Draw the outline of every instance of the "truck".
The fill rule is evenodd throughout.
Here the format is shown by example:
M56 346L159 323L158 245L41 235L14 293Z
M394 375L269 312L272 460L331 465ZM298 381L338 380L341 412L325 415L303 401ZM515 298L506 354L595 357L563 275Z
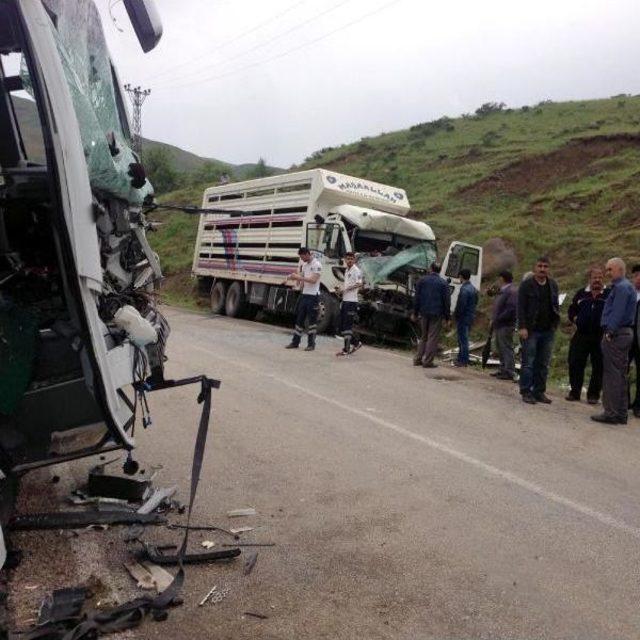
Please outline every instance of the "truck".
M204 192L191 273L198 279L200 290L209 294L212 313L252 319L260 309L277 314L294 314L299 293L285 278L299 267L298 249L305 245L321 260L322 268L317 331L331 330L335 325L339 304L337 289L344 279L343 258L346 252L353 251L364 274L365 287L360 294L359 331L381 339L414 342L417 336L411 319L415 285L437 258L436 236L428 223L411 218L408 197L403 189L318 168L206 188ZM451 243L444 257L441 274L449 283L454 306L461 283L458 274L463 267L471 270L471 282L479 288L482 270L482 248L459 241Z
M156 305L153 293L162 276L159 261L146 240L145 205L154 195L132 144L126 108L116 69L106 45L99 14L92 0L0 0L0 526L6 522L18 478L30 469L118 449L132 450L136 410L133 385L143 379L162 378L169 327ZM149 0L123 0L143 52L153 49L163 32L156 9ZM0 527L0 567L6 556Z

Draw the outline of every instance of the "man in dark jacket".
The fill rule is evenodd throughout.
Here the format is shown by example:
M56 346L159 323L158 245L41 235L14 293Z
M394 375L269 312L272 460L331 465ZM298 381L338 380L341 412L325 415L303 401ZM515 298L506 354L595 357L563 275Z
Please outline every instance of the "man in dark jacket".
M443 322L448 323L450 318L450 299L449 286L440 275L440 265L432 263L430 269L430 273L419 280L416 286L414 305L413 320L420 319L421 336L416 356L414 360L414 365L432 369L437 366L434 361L438 348L440 334Z
M523 401L530 404L541 402L549 405L552 401L545 393L554 337L560 319L557 283L549 275L549 258L543 255L536 262L532 277L522 282L518 292L518 317L519 333L523 343L524 359L520 379L520 391Z
M461 367L466 367L469 362L469 332L475 317L475 312L478 301L478 291L470 281L471 275L470 270L465 268L459 271L459 277L462 282L459 292L454 312L454 317L456 321L456 325L459 351L454 366Z
M513 340L517 316L517 303L518 289L513 283L513 276L510 271L506 270L499 274L500 289L496 297L493 307L491 324L496 340L500 363L500 369L493 376L499 379L513 381L515 377L515 361Z
M575 325L576 330L571 340L568 357L569 375L571 389L565 399L569 401L580 401L585 369L588 358L591 363L591 375L587 395L588 404L598 404L602 387L602 355L600 343L602 338L601 317L608 291L604 289L604 270L599 267L592 267L589 273L589 287L577 291L568 310L568 317L571 323Z

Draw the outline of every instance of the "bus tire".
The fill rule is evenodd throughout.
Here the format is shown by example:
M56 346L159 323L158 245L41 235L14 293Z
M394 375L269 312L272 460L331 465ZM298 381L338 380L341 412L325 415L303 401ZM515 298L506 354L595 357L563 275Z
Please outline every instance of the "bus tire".
M213 314L225 314L225 303L227 291L227 283L218 279L211 289L210 300L210 307Z
M225 311L227 316L232 317L242 317L246 307L246 301L242 283L236 281L231 284L227 290L225 302Z

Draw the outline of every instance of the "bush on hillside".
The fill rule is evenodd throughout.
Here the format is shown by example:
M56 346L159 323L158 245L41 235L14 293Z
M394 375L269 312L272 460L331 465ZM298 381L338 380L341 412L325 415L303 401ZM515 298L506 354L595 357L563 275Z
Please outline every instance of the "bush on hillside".
M180 182L181 177L180 173L176 170L173 156L168 150L161 147L152 147L142 151L142 160L148 179L154 187L155 194L166 193L177 188Z
M478 117L484 117L496 113L500 113L505 109L506 105L504 102L489 102L482 104L479 108L475 110L475 115Z

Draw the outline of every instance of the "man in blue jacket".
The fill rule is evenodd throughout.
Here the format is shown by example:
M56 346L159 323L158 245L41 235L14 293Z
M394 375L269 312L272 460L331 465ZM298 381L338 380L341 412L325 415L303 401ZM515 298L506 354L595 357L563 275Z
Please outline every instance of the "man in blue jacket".
M612 285L602 313L601 324L604 333L601 344L603 359L603 392L602 399L604 414L590 416L595 421L610 424L626 424L628 413L628 395L626 374L628 369L629 355L633 340L633 326L635 318L637 295L633 286L625 276L626 268L624 261L618 257L608 260L605 273L611 278Z
M459 277L462 282L454 312L458 339L458 356L453 365L459 367L466 367L469 363L469 332L475 318L475 313L478 300L478 291L470 281L471 274L470 270L465 268L459 271Z
M513 341L516 323L518 290L513 281L513 275L509 270L504 270L499 274L500 282L500 288L493 307L491 324L496 340L500 363L500 369L491 375L501 380L509 380L513 382L516 376L514 348Z
M416 287L412 318L415 322L419 317L421 332L421 337L416 356L414 360L414 365L429 368L438 366L433 362L438 349L440 335L443 323L448 323L450 318L450 299L449 286L440 275L440 265L432 263L428 274L419 280Z

